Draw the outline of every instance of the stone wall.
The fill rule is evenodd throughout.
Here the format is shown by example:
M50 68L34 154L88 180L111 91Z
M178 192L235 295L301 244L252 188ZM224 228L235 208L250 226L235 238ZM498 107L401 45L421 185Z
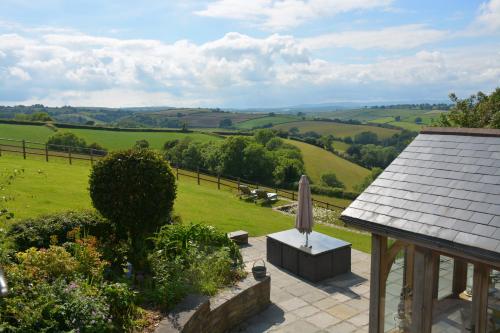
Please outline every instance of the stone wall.
M236 285L230 288L225 289L215 296L210 298L205 296L191 295L187 297L164 319L160 323L155 333L172 333L176 332L189 333L222 333L227 332L232 328L249 318L265 309L270 303L270 277L268 276L263 279L257 280L250 274L247 278L241 281Z

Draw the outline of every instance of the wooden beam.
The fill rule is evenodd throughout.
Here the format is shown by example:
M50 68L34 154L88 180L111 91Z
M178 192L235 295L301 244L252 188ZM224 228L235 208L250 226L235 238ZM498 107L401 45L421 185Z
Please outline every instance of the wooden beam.
M415 247L414 262L412 310L412 314L411 333L430 333L432 328L432 312L434 300L433 297L434 292L433 285L437 267L435 263L437 254L427 248Z
M371 263L370 290L370 300L369 323L369 333L384 333L385 294L386 285L385 280L383 277L386 265L385 258L387 250L387 238L376 234L372 234Z
M483 264L475 264L474 267L473 286L472 297L472 322L473 326L472 331L476 333L485 333L487 328L487 312L488 300L489 278L490 268Z
M466 290L467 284L467 262L463 260L458 259L454 259L453 275L452 290L452 296L456 298L463 292Z
M391 270L393 264L399 251L404 248L405 245L406 244L399 240L396 240L387 251L385 258L386 263L385 267L384 276L384 281L387 281L387 278Z
M433 259L433 263L434 267L433 267L432 286L432 294L433 300L437 300L438 299L439 285L439 276L440 262L440 258L439 254L435 254Z

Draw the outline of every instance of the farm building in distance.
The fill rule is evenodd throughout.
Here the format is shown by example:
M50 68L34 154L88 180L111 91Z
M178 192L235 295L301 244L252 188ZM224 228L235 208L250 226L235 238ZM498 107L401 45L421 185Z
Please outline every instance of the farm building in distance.
M429 332L498 332L500 328L500 309L499 290L489 287L499 282L500 258L500 130L488 129L429 128L424 130L399 156L342 214L342 219L350 225L370 231L372 235L370 311L370 332L384 332L384 318L387 276L397 255L404 255L404 272L401 283L401 299L398 308L399 326L400 330L418 333ZM452 281L447 286L445 295L438 296L443 273L440 264L445 258L452 261Z

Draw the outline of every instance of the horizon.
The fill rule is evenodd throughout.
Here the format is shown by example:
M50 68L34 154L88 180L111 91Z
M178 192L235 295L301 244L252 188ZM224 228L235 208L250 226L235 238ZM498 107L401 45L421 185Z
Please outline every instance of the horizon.
M80 1L46 0L36 2L7 0L0 5L0 105L24 105L41 104L53 106L98 107L202 107L240 110L251 109L278 109L311 106L353 104L358 106L433 103L449 103L448 94L454 92L462 99L480 91L490 94L500 83L500 0L423 2L383 0L362 0L354 2L345 0L261 0L253 2L238 0L185 1L181 3L165 3L153 0L140 4L129 1Z

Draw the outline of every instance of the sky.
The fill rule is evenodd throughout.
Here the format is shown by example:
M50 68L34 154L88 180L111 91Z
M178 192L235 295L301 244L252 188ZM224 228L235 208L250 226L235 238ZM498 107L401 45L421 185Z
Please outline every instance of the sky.
M436 102L446 102L451 91L464 98L478 91L490 92L500 85L500 0L479 1L467 0L400 1L394 0L186 0L180 1L136 0L0 0L0 105L30 104L121 107L138 106L217 107L227 108L280 107L309 104L341 103L376 104Z

